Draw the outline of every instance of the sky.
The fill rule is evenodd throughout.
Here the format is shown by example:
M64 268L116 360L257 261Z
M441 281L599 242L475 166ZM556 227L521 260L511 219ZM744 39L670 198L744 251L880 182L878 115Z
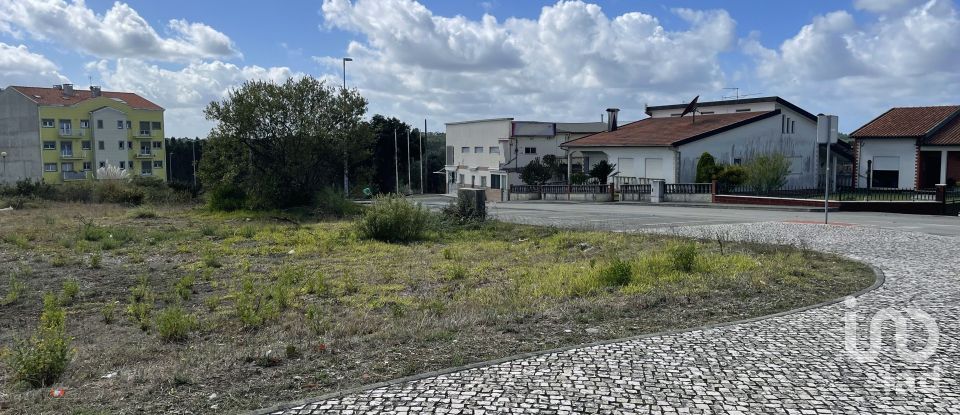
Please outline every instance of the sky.
M445 122L502 117L546 121L598 121L605 108L621 108L620 120L643 119L645 105L681 104L700 94L702 100L724 99L738 88L741 95L779 96L811 112L839 115L841 131L850 132L892 106L960 104L960 15L955 0L713 1L484 1L342 0L261 2L210 1L0 0L0 86L72 83L84 89L92 83L107 90L134 91L164 107L167 136L205 136L214 124L203 117L203 108L246 81L255 79L281 82L289 77L314 76L338 87L343 82L342 57L349 56L345 83L369 99L369 115L384 113L419 127L427 118L429 131L442 130Z

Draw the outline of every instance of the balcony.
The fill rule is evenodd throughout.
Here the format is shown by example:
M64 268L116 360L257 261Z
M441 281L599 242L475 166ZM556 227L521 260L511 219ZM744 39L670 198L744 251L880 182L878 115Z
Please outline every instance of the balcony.
M151 159L155 156L151 153L143 153L141 152L134 157L137 159Z
M139 138L152 138L153 134L151 130L141 130L138 132L133 134L134 137Z
M59 129L58 132L60 137L72 138L83 137L85 132L82 130L63 129Z
M64 181L69 181L86 180L87 176L86 172L82 172L64 171L62 175Z
M84 159L84 156L80 154L75 153L71 151L61 151L60 156L61 159L68 160L79 160Z
M151 173L153 172L148 170L149 171L142 171L140 175L144 177L150 177L154 174Z

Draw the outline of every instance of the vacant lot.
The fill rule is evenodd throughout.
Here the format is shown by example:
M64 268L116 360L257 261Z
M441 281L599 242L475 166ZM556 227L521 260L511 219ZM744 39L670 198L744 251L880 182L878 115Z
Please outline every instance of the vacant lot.
M574 231L495 223L476 228L452 228L434 232L428 241L405 245L359 240L350 221L292 221L279 214L217 214L191 208L124 208L113 205L51 204L43 208L0 213L0 347L12 347L36 328L44 291L59 295L66 308L66 326L76 352L57 385L66 389L64 398L49 398L49 388L33 389L14 381L14 371L0 364L0 413L231 413L407 375L525 352L643 333L763 315L838 297L872 284L874 274L865 266L836 257L787 247L688 240L660 236ZM187 329L185 339L170 330L172 325Z

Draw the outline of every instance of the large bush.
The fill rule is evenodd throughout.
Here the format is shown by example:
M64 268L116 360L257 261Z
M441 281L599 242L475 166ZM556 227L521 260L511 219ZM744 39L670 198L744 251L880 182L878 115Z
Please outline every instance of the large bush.
M242 209L246 206L247 198L246 193L237 185L230 183L225 183L214 187L210 193L208 202L211 209L222 211L232 211Z
M396 242L405 243L423 239L429 227L431 220L431 215L425 208L410 201L401 196L390 195L377 197L373 203L357 223L357 229L361 237L388 242Z
M521 180L526 184L531 185L541 185L549 181L552 177L552 173L550 167L541 162L539 158L530 161L527 165L521 168L520 175Z
M746 179L744 184L756 191L761 192L765 192L779 189L786 183L786 179L790 172L790 161L782 154L778 153L753 156L744 166L746 173Z
M709 152L704 152L700 157L697 163L696 170L696 176L695 181L698 183L708 183L712 181L717 173L718 169L713 156Z
M601 160L601 161L597 163L591 168L589 173L591 177L596 178L600 184L606 184L608 178L615 170L616 165L610 163L605 160Z
M327 187L318 192L314 205L317 213L322 216L331 216L339 218L360 215L363 211L362 207L355 202L344 197L343 194L331 188Z
M719 167L714 177L717 181L719 185L730 186L736 186L744 183L747 176L747 172L745 168L739 165L724 165Z

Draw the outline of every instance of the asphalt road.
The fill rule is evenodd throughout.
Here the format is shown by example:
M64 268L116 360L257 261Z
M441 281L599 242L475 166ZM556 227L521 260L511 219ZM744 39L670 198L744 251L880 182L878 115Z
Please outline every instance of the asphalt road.
M531 201L523 202L488 203L488 210L491 216L511 222L616 230L633 230L649 227L662 227L761 222L802 222L823 223L824 212L814 212L774 210L755 208L724 208L659 206L644 204L598 203L575 203ZM947 236L960 236L960 218L956 217L859 212L830 212L830 223L858 225ZM450 197L430 195L416 198L429 207L440 207L450 202Z

